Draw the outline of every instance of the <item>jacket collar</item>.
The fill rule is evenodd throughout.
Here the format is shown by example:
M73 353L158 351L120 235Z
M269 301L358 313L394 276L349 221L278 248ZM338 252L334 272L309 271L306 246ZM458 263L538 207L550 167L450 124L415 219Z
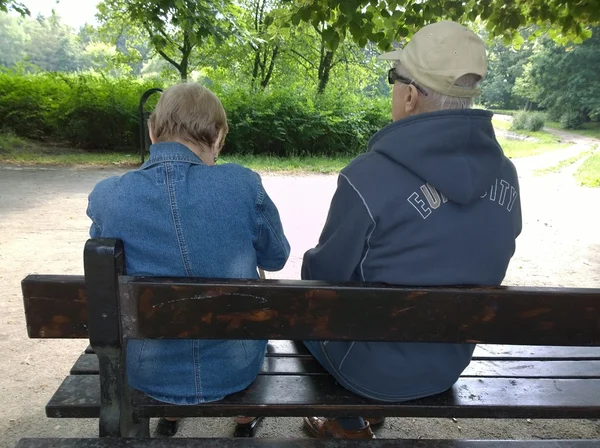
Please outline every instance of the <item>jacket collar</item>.
M183 162L200 165L204 164L200 158L188 148L184 145L176 142L162 142L151 145L150 150L150 158L144 163L140 169L146 169L159 163L168 162Z

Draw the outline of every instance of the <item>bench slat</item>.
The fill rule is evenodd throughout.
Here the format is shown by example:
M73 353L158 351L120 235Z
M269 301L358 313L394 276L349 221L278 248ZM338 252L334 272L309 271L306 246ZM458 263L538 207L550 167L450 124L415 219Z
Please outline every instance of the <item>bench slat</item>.
M600 360L600 347L575 347L541 346L500 345L480 344L476 347L472 360L537 360L541 361L562 360ZM282 357L313 357L303 344L285 340L273 340L269 342L267 350L267 357L273 356ZM88 346L84 352L88 354L94 353L92 347Z
M531 378L600 378L600 361L511 361L480 361L474 360L463 373L462 377ZM326 371L314 358L306 357L300 357L296 358L271 356L266 358L261 370L261 374L266 375L328 375ZM70 375L99 375L98 357L93 354L85 354L80 356L70 371Z
M496 287L470 287L404 288L395 286L367 284L339 284L311 281L255 281L173 278L120 277L122 329L124 338L168 339L173 338L243 339L344 340L425 342L463 342L576 346L600 346L600 341L600 289Z
M176 406L158 402L138 392L134 392L133 403L140 417L156 417L160 416L187 417L253 415L258 416L296 416L317 415L324 416L355 415L411 417L510 418L600 418L600 379L575 380L565 379L552 380L548 379L461 378L450 392L406 403L384 403L372 401L355 395L339 386L331 376L325 375L304 376L260 375L256 381L246 390L228 397L219 402L195 406ZM66 378L46 407L47 416L53 418L94 418L99 416L99 378L94 375L75 375Z
M137 320L127 319L124 328L124 337L159 338L173 337L231 339L255 339L390 340L424 342L461 342L585 346L600 346L600 322L594 316L600 314L600 289L490 287L478 288L404 288L392 286L361 284L336 284L308 281L251 281L196 279L157 279L120 277L122 291L130 300L123 300L125 315L139 314ZM85 283L82 276L63 276L33 275L23 280L22 285L29 334L30 338L88 338ZM356 325L348 325L348 316L363 316Z
M22 289L28 334L30 338L88 338L88 326L87 301L85 287L85 281L83 276L62 275L29 275L22 282Z
M577 347L543 346L511 345L502 345L480 344L476 348L474 354L473 359L480 360L555 360L559 359L564 360L600 360L600 347Z
M334 439L330 440L308 439L282 439L220 438L196 439L189 438L153 439L103 439L23 439L18 443L17 448L393 448L507 448L511 447L528 448L594 448L600 445L600 440L538 440L534 441L496 440L416 440L402 439L348 440Z

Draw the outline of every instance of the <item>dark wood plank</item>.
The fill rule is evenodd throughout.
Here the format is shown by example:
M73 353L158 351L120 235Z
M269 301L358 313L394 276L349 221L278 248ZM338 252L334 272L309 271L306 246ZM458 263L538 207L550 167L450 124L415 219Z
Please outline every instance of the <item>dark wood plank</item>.
M600 418L600 379L577 380L562 379L556 380L543 379L461 378L450 391L436 396L405 403L383 403L365 399L345 390L329 375L301 376L259 375L256 381L246 390L228 397L219 402L192 406L176 406L158 402L140 393L133 393L134 412L141 417L173 416L192 417L249 415L264 416L295 416L318 415L324 416L355 415L411 417L510 418ZM93 418L99 415L99 381L97 376L89 375L68 376L45 408L48 417Z
M538 440L534 441L496 440L414 440L404 439L342 440L338 439L326 440L313 439L223 438L209 438L201 439L183 438L161 439L99 439L22 439L16 448L507 448L511 447L524 448L595 448L600 445L600 440Z
M28 335L32 338L88 338L88 328L87 303L84 276L58 275L29 275L22 282L22 288Z
M187 279L152 279L121 277L121 312L124 336L132 338L171 338L292 339L439 342L462 342L552 345L600 345L600 289L512 288L497 287L475 288L402 288L393 286L361 284L333 284L309 281L254 281Z
M542 361L549 360L600 360L600 347L572 347L548 346L504 345L478 344L475 350L473 360L538 360ZM267 357L271 356L284 357L313 357L302 342L298 342L285 340L270 340L267 350ZM84 353L95 353L89 345Z
M600 378L600 361L507 361L501 360L499 361L472 361L462 374L462 377L503 378L535 378L558 379L586 379Z
M260 374L269 375L277 374L278 375L328 375L325 369L314 358L310 357L295 358L289 357L267 357L263 364ZM83 354L78 359L71 369L70 375L98 375L99 371L99 365L97 356L93 354Z
M270 340L267 347L267 356L288 357L312 357L312 355L306 347L301 341L279 340Z
M502 361L472 361L462 375L464 377L524 378L563 378L567 379L590 378L600 378L600 361ZM267 375L324 375L328 374L314 358L306 357L299 358L270 356L265 359L260 374ZM95 375L99 373L97 356L93 354L85 354L80 356L70 371L70 375Z
M510 345L493 345L481 344L476 347L474 354L473 359L478 360L552 360L560 359L567 360L600 360L600 347L576 347L542 346Z
M100 415L100 381L98 375L78 375L74 376L69 376L65 378L46 406L46 415L51 418L98 418Z

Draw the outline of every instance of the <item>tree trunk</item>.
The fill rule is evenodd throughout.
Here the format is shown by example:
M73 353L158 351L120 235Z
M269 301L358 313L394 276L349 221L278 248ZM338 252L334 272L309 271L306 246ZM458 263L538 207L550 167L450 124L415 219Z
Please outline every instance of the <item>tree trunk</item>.
M331 68L333 67L334 51L328 50L324 52L319 66L318 75L319 84L318 85L318 94L323 94L329 81Z
M273 71L276 59L278 55L279 51L279 46L275 46L272 51L270 64L268 70L261 83L261 86L264 90L268 85L272 76Z

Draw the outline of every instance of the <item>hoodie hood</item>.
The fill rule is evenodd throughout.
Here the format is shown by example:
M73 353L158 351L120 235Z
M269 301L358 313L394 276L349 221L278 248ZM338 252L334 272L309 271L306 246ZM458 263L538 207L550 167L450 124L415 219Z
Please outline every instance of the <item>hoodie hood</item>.
M491 120L493 113L484 110L464 109L442 111L417 115L390 124L373 136L369 144L369 150L380 153L409 170L444 194L449 200L461 204L468 204L482 196L491 186L502 169L505 159L502 149L496 139Z

